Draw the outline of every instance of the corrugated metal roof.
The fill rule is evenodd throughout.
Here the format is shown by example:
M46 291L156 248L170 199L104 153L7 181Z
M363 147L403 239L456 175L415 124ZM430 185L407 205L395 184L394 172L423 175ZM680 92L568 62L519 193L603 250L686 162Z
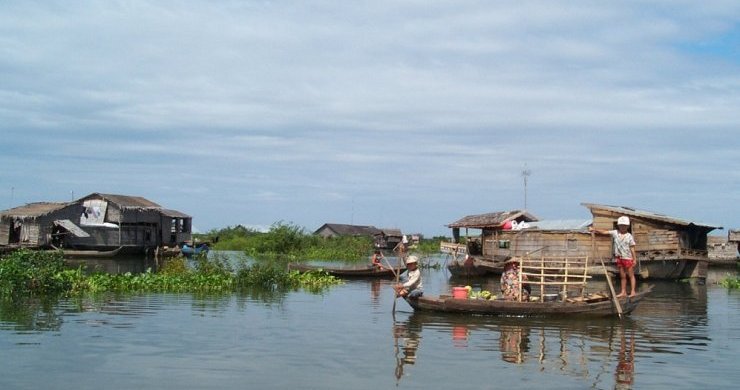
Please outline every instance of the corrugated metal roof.
M91 236L86 232L76 225L71 221L67 219L62 220L55 220L53 224L61 226L71 233L77 237L87 238Z
M71 203L65 202L36 202L2 211L0 215L5 216L11 216L20 218L33 217L37 217L45 215L63 208Z
M586 230L592 223L592 219L564 219L562 220L547 220L541 221L529 222L530 228L544 230Z
M582 203L582 205L588 208L593 212L594 209L599 210L604 210L632 217L647 219L676 225L685 226L693 225L711 230L716 229L723 229L723 227L709 224L695 222L668 216L658 213L642 210L635 209L630 207L604 205L588 203Z
M499 227L508 220L513 220L521 218L528 222L537 221L536 217L523 210L514 210L510 211L506 211L466 216L446 226L453 228L495 228Z

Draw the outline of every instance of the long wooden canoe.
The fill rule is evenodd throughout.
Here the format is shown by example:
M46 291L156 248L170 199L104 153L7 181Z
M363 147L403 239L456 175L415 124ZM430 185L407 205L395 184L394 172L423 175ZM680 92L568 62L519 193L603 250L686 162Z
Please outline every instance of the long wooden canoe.
M618 314L613 302L609 295L605 293L591 294L583 298L570 298L565 301L541 302L522 302L502 300L466 299L456 299L451 296L443 295L436 297L430 297L424 296L406 299L410 306L417 311L430 311L452 313L481 314L509 316L614 316ZM632 298L627 297L619 299L624 314L631 313L642 299L652 291L652 286L649 286Z
M373 266L368 266L349 268L338 268L322 266L316 266L296 263L292 263L288 265L288 270L296 270L300 272L317 271L322 271L337 277L348 278L376 278L394 277L394 272L398 271L398 269L390 269L386 268L380 269ZM405 266L399 270L401 272L405 271Z
M502 265L496 264L492 262L485 262L476 260L470 264L466 264L462 262L455 261L447 265L448 270L452 276L467 277L485 276L501 274L503 269Z
M59 248L55 248L54 251L61 251L64 257L73 258L94 258L109 257L113 257L119 254L124 247L120 246L112 250L107 250L103 251L99 250L76 250Z

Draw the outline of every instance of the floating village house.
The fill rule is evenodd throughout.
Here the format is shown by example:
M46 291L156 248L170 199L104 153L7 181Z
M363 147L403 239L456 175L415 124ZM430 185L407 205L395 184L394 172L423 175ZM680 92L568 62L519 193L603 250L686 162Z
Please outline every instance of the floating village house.
M738 251L738 244L735 242L729 241L728 236L708 236L708 252L710 265L713 264L717 264L734 265L740 258Z
M172 247L191 240L192 217L175 210L166 209L155 203L142 197L109 194L94 193L71 202L59 203L42 202L29 204L0 212L0 247L11 248L25 247L39 249L68 249L98 251L121 250L127 253L141 253L147 250L162 247Z
M496 264L511 256L523 257L528 256L565 257L589 257L591 266L600 266L600 259L609 265L612 255L611 237L600 235L593 235L588 232L588 226L593 225L596 229L607 230L616 229L616 218L624 215L630 217L632 223L630 228L635 238L641 276L647 278L665 278L670 279L694 277L705 278L708 258L707 236L710 231L722 228L674 218L659 214L626 207L591 204L583 204L593 215L593 220L565 220L541 221L525 211L518 210L467 216L449 225L452 229L455 243L460 243L460 229L481 229L480 236L469 239L466 247L462 248L453 244L443 244L443 250L450 252L456 250L468 253L482 260ZM599 272L600 268L594 267L592 273Z
M373 238L374 242L376 248L385 249L393 249L402 239L402 234L400 229L380 229L373 226L344 224L326 223L317 229L314 234L319 235L325 238L344 236L353 236L358 237L365 236Z

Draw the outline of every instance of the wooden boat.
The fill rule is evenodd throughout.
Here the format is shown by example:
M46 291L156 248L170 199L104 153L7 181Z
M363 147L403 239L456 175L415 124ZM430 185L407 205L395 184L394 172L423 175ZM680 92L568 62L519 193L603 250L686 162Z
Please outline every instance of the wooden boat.
M457 277L471 277L495 275L500 275L503 270L503 261L493 261L471 257L470 259L463 261L454 260L447 265L447 268L451 275Z
M195 255L199 255L203 253L208 253L209 249L210 250L207 244L200 244L195 247L185 244L179 249L183 256L189 257Z
M509 301L500 299L496 300L454 298L448 295L443 295L436 297L422 297L405 299L415 311L426 311L452 313L477 314L507 316L614 316L618 314L612 299L607 293L594 293L583 297L569 298L563 301L544 302L544 301L529 302ZM634 297L625 297L619 299L623 314L628 314L634 311L640 301L652 291L652 285Z
M120 246L112 250L100 251L102 250L75 250L69 249L55 248L54 251L62 251L64 258L94 258L113 257L119 254L119 253L124 247Z
M322 266L316 266L296 263L292 263L288 265L288 270L296 270L300 272L317 271L322 271L334 276L342 278L375 278L394 277L398 269L394 269L384 268L380 269L373 266L368 266L349 268L338 268ZM405 267L401 267L400 272L405 271Z

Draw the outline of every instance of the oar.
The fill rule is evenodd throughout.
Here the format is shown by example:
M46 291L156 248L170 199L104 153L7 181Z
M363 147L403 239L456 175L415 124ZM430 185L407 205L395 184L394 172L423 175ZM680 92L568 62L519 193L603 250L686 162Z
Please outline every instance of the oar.
M603 262L604 261L600 259L610 290L612 296L613 302L617 310L620 319L622 319L622 310L621 306L617 297L612 283L611 278Z
M395 289L395 285L397 285L399 281L400 277L400 271L401 273L400 266L398 270L396 270L392 267L386 258L384 256L383 260L385 260L387 266L390 268L393 273L395 277L395 282L393 286L394 290L394 300L393 304L392 313L395 314L396 302L399 295L398 294Z
M618 314L619 318L622 319L623 315L621 306L617 297L612 283L611 278L605 266L602 258L599 258L611 293L612 299ZM594 232L591 232L592 250L592 255L595 255L595 247Z

